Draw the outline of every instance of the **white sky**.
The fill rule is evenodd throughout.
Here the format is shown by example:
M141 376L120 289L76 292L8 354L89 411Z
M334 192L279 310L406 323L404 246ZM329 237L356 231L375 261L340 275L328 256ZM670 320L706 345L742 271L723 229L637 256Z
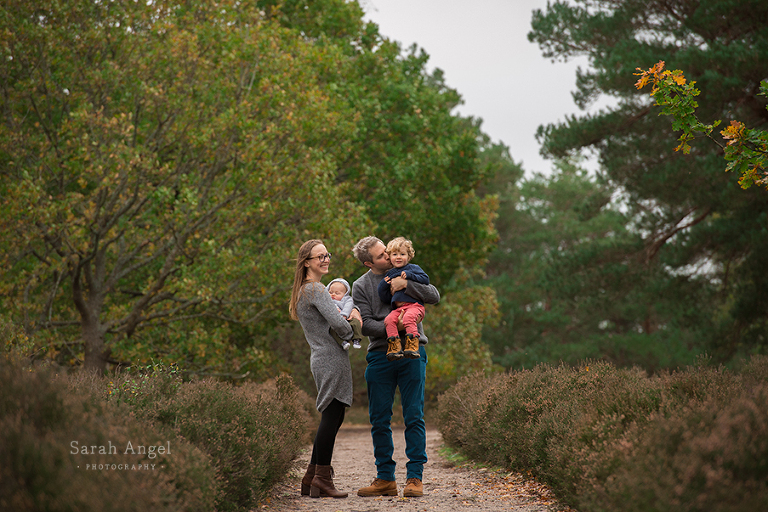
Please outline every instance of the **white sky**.
M552 162L541 157L535 135L538 126L563 121L567 114L582 113L574 103L571 94L575 87L577 65L587 66L587 59L554 63L543 57L537 44L528 41L532 11L536 9L546 10L547 0L358 0L366 13L365 18L378 24L382 35L400 42L404 49L415 43L430 56L427 66L431 72L435 67L443 70L446 84L458 91L465 101L456 111L462 115L483 119L482 129L496 142L500 141L509 147L512 158L523 166L526 172L549 172Z

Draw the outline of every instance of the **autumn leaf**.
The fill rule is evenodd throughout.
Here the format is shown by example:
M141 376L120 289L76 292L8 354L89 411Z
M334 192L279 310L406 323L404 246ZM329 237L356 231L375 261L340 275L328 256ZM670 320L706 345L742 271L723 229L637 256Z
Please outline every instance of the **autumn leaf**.
M738 143L740 139L742 139L744 135L745 125L738 121L731 121L730 125L724 129L720 132L724 139L728 140L728 145L733 145Z
M686 81L685 77L683 76L682 72L683 71L677 70L671 73L672 80L673 79L678 85L685 85Z

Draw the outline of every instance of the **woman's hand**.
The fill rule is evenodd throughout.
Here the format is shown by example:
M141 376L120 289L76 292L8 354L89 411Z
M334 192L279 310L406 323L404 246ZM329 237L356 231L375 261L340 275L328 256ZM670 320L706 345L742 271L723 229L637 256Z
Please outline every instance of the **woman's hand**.
M361 326L363 322L362 317L359 311L355 308L353 308L352 311L349 316L348 319L352 319L356 318L361 324Z

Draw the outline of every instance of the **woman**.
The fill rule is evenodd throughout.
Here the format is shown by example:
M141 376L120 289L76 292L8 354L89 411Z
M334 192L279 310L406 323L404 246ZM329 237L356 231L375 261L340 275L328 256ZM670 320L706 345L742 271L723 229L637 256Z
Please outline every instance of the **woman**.
M329 294L320 281L323 275L327 274L331 256L321 240L309 240L300 247L298 254L293 287L289 307L291 318L299 320L311 349L310 366L318 391L316 406L322 415L315 438L310 463L302 480L301 493L312 497L329 496L336 498L344 498L348 495L335 489L333 482L332 455L337 433L344 419L346 407L351 406L353 397L352 376L348 352L344 351L334 339L328 329L333 329L343 340L350 340L353 335L352 327L339 313Z

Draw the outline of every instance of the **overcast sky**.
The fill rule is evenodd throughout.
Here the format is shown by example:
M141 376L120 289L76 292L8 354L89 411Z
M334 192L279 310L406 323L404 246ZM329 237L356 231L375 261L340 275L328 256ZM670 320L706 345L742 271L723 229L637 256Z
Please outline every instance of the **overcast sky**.
M565 120L567 114L580 113L571 96L575 83L577 65L586 66L586 60L553 63L543 57L537 44L528 41L532 11L536 9L546 10L547 0L358 0L366 13L366 18L378 24L383 35L398 41L406 48L415 43L426 51L430 58L428 65L430 71L437 67L443 70L446 83L460 93L465 102L456 111L462 115L483 118L482 129L496 142L501 141L510 148L510 154L529 173L537 171L548 172L552 162L541 157L535 135L538 126Z

